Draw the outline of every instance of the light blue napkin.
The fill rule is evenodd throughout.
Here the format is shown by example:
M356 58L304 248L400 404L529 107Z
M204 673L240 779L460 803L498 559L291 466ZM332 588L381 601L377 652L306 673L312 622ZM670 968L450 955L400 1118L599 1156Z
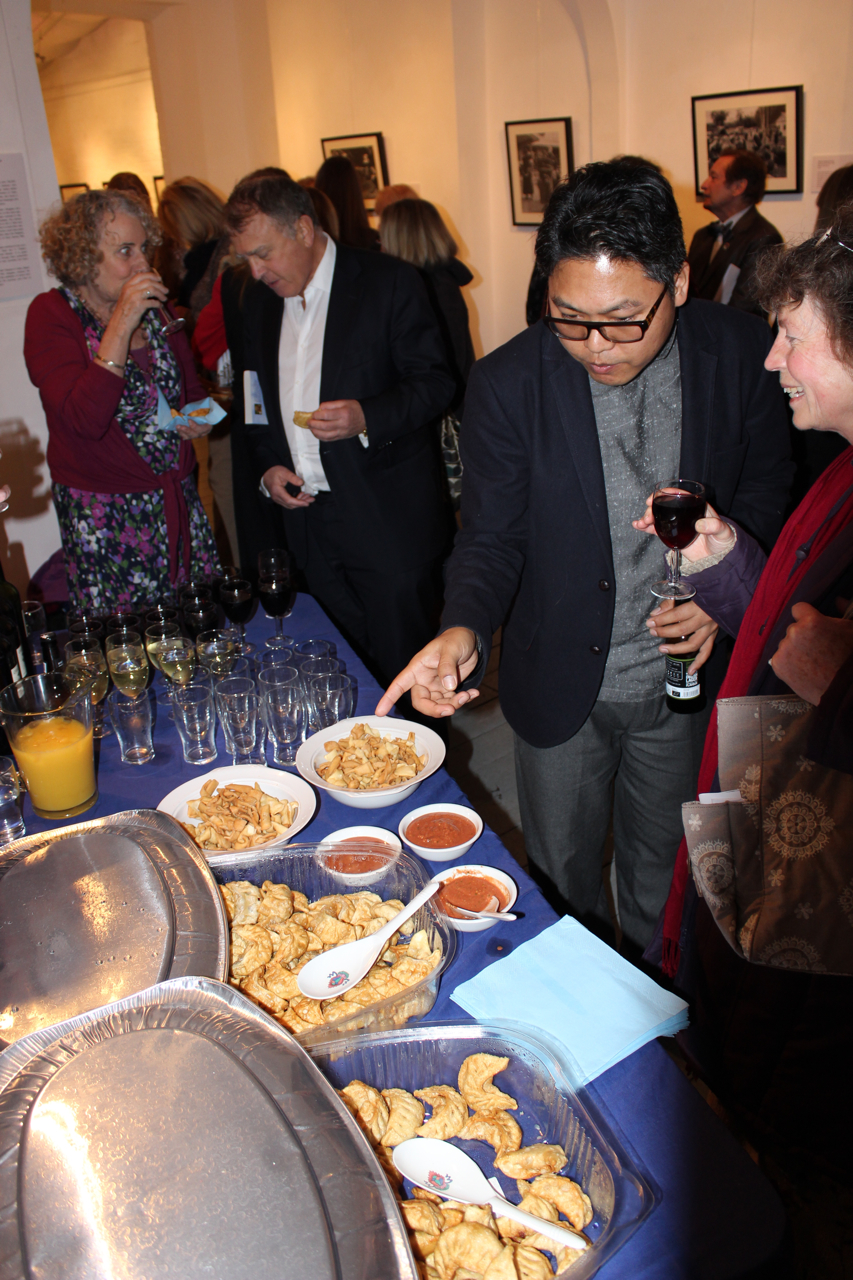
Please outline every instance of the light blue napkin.
M226 412L210 397L184 405L178 416L173 416L172 411L161 390L158 385L158 430L176 430L179 424L188 425L189 421L188 414L192 411L202 409L206 411L202 419L195 418L191 421L197 424L200 420L213 426L226 416Z
M572 1083L580 1087L658 1036L673 1035L688 1025L686 1002L664 990L569 916L564 918L455 989L451 998L476 1019L511 1019L542 1030L561 1043L578 1064L580 1078Z

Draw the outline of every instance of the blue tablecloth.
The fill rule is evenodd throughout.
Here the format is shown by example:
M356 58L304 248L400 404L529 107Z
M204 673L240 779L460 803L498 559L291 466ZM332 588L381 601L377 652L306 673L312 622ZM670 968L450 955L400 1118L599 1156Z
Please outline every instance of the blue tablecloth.
M585 1090L585 1100L601 1117L653 1184L659 1204L626 1246L597 1273L605 1280L681 1280L719 1280L750 1275L781 1246L783 1228L782 1206L768 1182L658 1044L653 1042L598 1078ZM457 934L458 950L428 1020L461 1021L471 1020L449 997L455 987L557 919L535 885L487 826L473 853L478 862L500 867L516 880L520 894L514 909L521 917L516 923L477 934ZM97 744L99 801L77 820L81 822L128 808L156 807L165 794L202 771L184 763L177 731L160 707L154 734L156 759L148 766L122 766L116 741L111 735ZM363 813L320 793L317 812L297 839L312 842L343 826L363 821L395 831L402 816L411 808L436 801L466 802L456 783L442 769L425 781L406 803ZM332 640L359 682L358 713L372 714L381 690L313 599L301 595L292 615L285 621L285 631L300 641L310 637ZM246 629L256 643L273 632L273 624L260 613ZM24 811L28 834L57 826L35 817L27 798ZM231 763L220 734L217 739L222 765Z

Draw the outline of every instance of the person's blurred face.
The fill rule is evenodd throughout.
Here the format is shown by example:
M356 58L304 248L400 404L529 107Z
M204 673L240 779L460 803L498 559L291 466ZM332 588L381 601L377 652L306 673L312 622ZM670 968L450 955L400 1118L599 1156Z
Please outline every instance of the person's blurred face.
M853 372L838 360L832 349L824 318L818 306L806 298L798 307L782 309L778 315L778 334L765 362L767 370L779 372L781 386L788 396L792 409L794 426L801 430L811 429L836 431L853 444Z
M231 238L234 251L248 262L254 278L264 283L282 298L296 297L303 293L316 268L317 232L311 219L305 215L297 219L291 231L286 229L265 214L257 213Z
M129 213L121 211L104 219L97 247L103 258L95 269L90 286L100 301L114 304L118 299L124 284L134 275L151 269L146 255L147 245L145 232L140 221Z
M637 263L600 257L596 259L566 259L552 273L549 283L549 309L552 316L585 321L644 320L661 293L661 285L649 278ZM604 338L594 329L585 340L558 339L568 353L583 365L593 380L608 385L623 385L633 380L657 355L671 333L676 307L682 305L687 296L688 271L686 265L675 279L675 300L667 292L640 342L618 343Z
M700 187L704 197L703 206L723 221L740 211L743 204L742 197L747 185L746 180L742 179L730 184L727 178L729 168L735 157L725 156L717 159L711 167L709 174Z

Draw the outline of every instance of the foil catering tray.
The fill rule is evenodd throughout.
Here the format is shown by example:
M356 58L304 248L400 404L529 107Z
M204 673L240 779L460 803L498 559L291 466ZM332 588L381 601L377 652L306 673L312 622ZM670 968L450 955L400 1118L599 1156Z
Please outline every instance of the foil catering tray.
M163 1276L228 1280L417 1280L418 1275L396 1202L364 1135L329 1083L294 1039L232 987L202 978L175 979L24 1038L0 1055L0 1279L151 1280Z
M202 854L175 820L154 810L133 810L23 838L7 846L0 855L0 1049L32 1032L140 991L168 978L196 975L225 980L228 966L228 927L220 892Z

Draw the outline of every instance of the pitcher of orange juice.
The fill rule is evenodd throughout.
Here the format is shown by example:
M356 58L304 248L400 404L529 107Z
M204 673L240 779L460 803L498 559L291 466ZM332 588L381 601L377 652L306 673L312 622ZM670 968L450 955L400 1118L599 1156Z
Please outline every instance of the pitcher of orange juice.
M0 716L19 769L26 782L33 808L39 816L51 820L72 817L90 808L99 798L95 779L91 692L89 685L78 687L59 673L46 673L26 678L10 685L0 691Z

